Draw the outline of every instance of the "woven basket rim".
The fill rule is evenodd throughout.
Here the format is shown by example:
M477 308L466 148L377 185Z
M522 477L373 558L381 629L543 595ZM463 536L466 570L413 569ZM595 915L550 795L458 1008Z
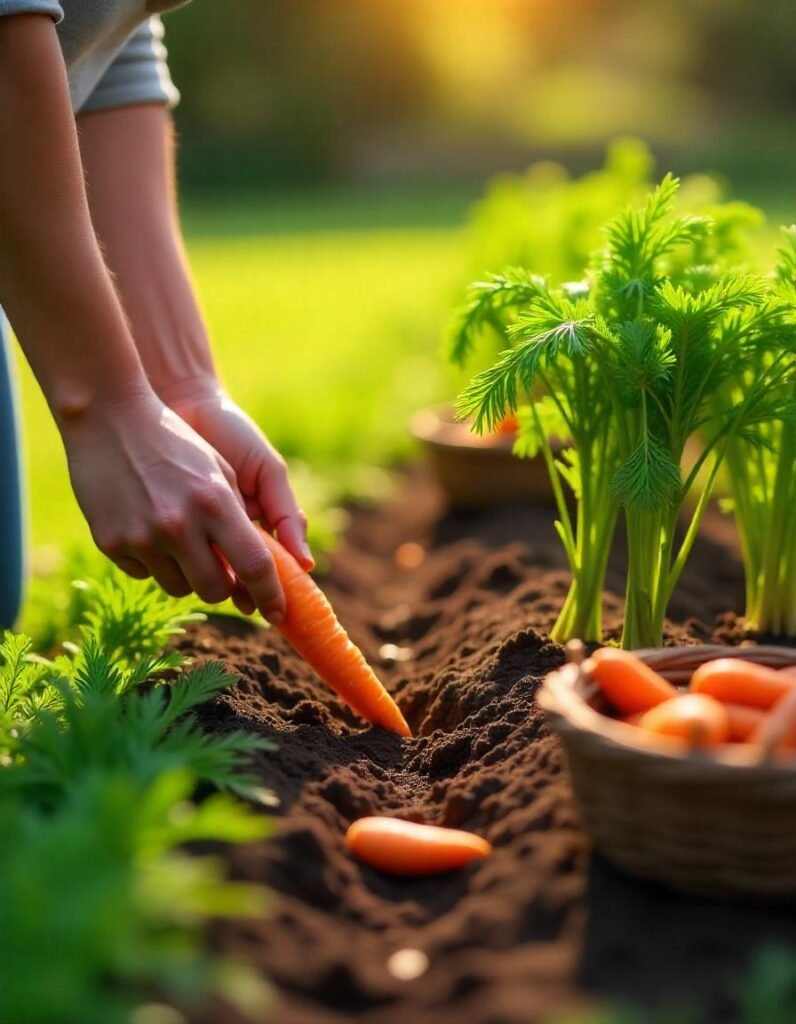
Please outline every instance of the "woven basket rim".
M681 772L684 779L691 777L704 781L710 778L736 776L741 770L745 779L751 780L754 773L761 781L796 777L796 756L761 761L758 749L746 744L728 744L708 749L689 749L676 740L645 733L640 744L639 728L601 714L589 705L580 688L581 674L577 665L567 664L547 675L537 697L539 704L554 721L557 730L591 746L605 756L632 761L642 759L651 765L656 762L668 770ZM796 649L769 645L738 647L726 645L692 645L694 646L638 650L634 653L664 676L679 676L705 662L722 657L737 657L774 667L796 665Z

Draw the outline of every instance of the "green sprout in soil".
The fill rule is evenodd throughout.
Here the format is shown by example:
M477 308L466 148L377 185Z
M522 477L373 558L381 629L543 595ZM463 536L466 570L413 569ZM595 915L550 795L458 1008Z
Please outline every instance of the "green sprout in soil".
M607 246L596 254L581 286L546 286L527 301L518 301L505 330L512 343L492 366L478 374L460 396L460 415L474 417L476 431L492 430L508 412L521 412L520 452L543 451L559 511L557 525L572 572L572 586L552 635L600 641L603 582L619 507L624 511L628 559L623 647L632 648L660 646L667 606L692 548L718 474L732 442L756 443L762 425L789 415L794 403L794 339L789 306L764 279L728 267L714 219L672 213L680 182L668 175L640 209L626 208L606 227ZM550 440L558 431L572 446L556 458ZM694 507L687 507L687 496L698 479L702 490ZM731 386L744 380L742 394Z

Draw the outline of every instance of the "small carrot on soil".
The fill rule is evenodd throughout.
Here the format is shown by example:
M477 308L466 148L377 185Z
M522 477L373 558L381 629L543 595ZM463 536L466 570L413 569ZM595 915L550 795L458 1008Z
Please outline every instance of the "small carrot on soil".
M677 696L678 690L631 652L615 648L605 647L595 651L584 664L584 669L599 685L604 695L622 714L627 715L645 711Z
M658 734L688 740L692 745L703 747L713 746L726 742L729 734L729 716L723 705L712 697L700 694L683 694L656 706L644 714L639 723L640 727Z
M375 816L360 819L352 823L347 832L346 841L349 851L358 859L381 871L398 875L416 876L442 872L460 868L474 860L486 858L492 851L491 845L481 837L465 831L421 824L393 818Z
M294 649L352 709L368 721L404 737L411 737L411 732L398 707L368 664L358 647L354 645L339 622L327 598L311 578L277 540L263 531L262 535L272 556L285 594L286 613L283 621L276 627Z
M724 658L702 664L691 677L691 692L707 694L727 703L743 704L766 710L772 708L775 703L796 687L796 680L776 670L734 658Z

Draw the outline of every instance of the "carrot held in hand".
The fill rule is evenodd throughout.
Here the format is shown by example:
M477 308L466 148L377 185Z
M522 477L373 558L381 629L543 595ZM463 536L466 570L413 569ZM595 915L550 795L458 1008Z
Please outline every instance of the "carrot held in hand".
M677 689L631 652L615 648L606 647L596 650L584 664L583 669L598 683L607 700L624 715L647 711L653 707L678 695Z
M285 594L286 612L283 621L276 627L299 655L306 660L324 682L332 689L358 714L368 721L404 737L411 737L411 732L398 707L368 664L358 647L354 645L339 622L327 598L312 579L278 541L263 531L262 535L272 556Z
M641 717L639 725L643 728L661 735L684 739L695 746L704 747L713 746L726 742L729 735L729 716L723 705L712 697L700 694L684 694L662 703L648 711Z
M776 670L734 658L722 658L702 664L694 673L691 679L692 692L708 694L724 702L748 705L766 710L772 708L775 703L796 687L796 679Z
M379 870L392 874L414 876L443 872L463 867L473 860L486 858L493 850L487 841L474 834L465 831L421 824L393 818L376 816L358 819L347 830L346 841L349 851L358 859Z

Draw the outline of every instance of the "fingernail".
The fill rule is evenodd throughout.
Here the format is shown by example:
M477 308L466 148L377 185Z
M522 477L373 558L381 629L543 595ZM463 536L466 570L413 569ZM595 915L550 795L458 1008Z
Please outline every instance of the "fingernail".
M308 544L306 541L303 541L301 545L301 549L304 559L309 563L311 567L314 566L315 562L314 557Z
M276 610L268 612L265 616L268 622L275 626L277 626L283 622L284 616L281 611Z

